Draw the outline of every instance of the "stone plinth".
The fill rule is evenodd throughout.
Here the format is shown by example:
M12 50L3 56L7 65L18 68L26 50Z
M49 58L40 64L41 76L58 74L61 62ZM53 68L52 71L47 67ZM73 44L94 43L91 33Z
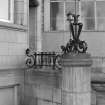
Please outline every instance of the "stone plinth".
M91 68L90 68L92 64L91 56L88 54L82 54L74 55L66 54L68 55L63 55L62 62L61 60L63 68L62 77L62 105L91 105L91 86L90 88L91 84Z

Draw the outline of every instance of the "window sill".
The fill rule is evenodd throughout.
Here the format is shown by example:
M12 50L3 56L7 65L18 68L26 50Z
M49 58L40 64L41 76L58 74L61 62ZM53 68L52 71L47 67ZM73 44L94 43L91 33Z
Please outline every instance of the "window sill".
M84 30L81 32L105 32L105 30Z
M43 33L61 33L68 32L70 31L66 31L60 30L62 31L43 31Z
M60 33L69 32L71 31L65 31L61 30L63 31L43 31L43 33ZM105 32L105 30L82 30L82 32Z
M5 28L10 29L22 31L26 31L27 29L27 27L25 26L20 25L11 23L5 22L0 21L0 28L4 28L7 29Z

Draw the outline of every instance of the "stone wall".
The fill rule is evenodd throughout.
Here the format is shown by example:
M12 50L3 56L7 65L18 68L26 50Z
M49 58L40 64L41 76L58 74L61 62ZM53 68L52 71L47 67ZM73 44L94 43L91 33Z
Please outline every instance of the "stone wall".
M55 72L52 72L48 71L50 72L34 71L26 71L25 76L25 105L61 105L61 75L60 77L61 72L60 74Z
M25 105L23 104L24 96L24 77L25 59L25 51L28 46L28 10L28 0L14 0L14 8L13 8L15 13L14 14L14 19L13 23L9 22L1 22L0 20L0 105Z
M0 70L0 98L1 96L0 100L0 104L5 105L5 104L8 105L25 105L23 104L24 102L23 103L24 97L24 70L19 69L13 70L9 69L11 70ZM8 99L7 97L8 95ZM10 104L11 103L13 104Z
M24 66L25 62L24 64L25 56L25 51L27 47L27 37L26 30L25 32L23 28L23 30L21 29L15 29L17 27L10 27L14 29L9 29L8 30L8 26L3 26L5 27L0 26L0 69L4 69L17 68L23 68L25 65Z
M24 95L24 77L25 59L25 51L27 47L27 28L24 26L22 26L14 24L0 22L0 97L4 96L1 98L0 103L3 105L17 105L21 103L21 104L23 103ZM10 93L10 97L8 99L7 97Z

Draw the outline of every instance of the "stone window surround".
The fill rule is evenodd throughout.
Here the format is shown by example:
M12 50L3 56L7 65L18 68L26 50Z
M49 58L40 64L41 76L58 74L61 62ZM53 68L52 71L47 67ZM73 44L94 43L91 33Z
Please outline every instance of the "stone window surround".
M5 22L0 21L0 29L8 29L12 30L10 29L14 30L27 31L28 30L27 26L24 26L16 24Z
M13 84L5 86L0 86L0 89L6 89L13 88L14 90L14 94L13 92L14 96L14 105L18 105L18 88L19 84Z

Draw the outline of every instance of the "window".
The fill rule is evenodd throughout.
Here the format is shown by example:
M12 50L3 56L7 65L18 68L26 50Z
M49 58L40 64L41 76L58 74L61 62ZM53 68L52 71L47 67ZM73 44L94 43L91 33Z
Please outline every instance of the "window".
M50 29L53 30L63 30L64 28L64 24L63 26L64 22L64 3L62 2L51 2L50 5Z
M97 10L96 10L97 24L97 29L100 30L105 30L105 1L97 1L96 4L97 9L96 7Z
M69 25L66 18L66 14L70 11L71 13L75 13L75 0L44 0L44 31L65 31L69 30ZM83 23L83 30L97 30L101 31L105 30L105 0L77 0L76 7L76 13L79 14L80 14L80 18Z
M88 30L95 30L95 12L94 7L95 9L94 2L92 1L87 1L89 2L82 1L81 4L81 19L83 23L83 29Z
M65 0L67 1L63 0L44 0L44 31L60 31L69 30L69 26L67 20L66 15L69 11L73 13L75 12L75 1L73 0ZM79 6L79 2L77 0L77 13L79 12L78 10Z
M101 31L105 30L105 0L89 0L85 1L87 0L82 0L81 3L81 19L83 23L84 26L83 27L84 30L97 30Z
M13 14L14 8L14 0L1 0L0 3L0 21L11 22L13 22L13 20L14 12Z

